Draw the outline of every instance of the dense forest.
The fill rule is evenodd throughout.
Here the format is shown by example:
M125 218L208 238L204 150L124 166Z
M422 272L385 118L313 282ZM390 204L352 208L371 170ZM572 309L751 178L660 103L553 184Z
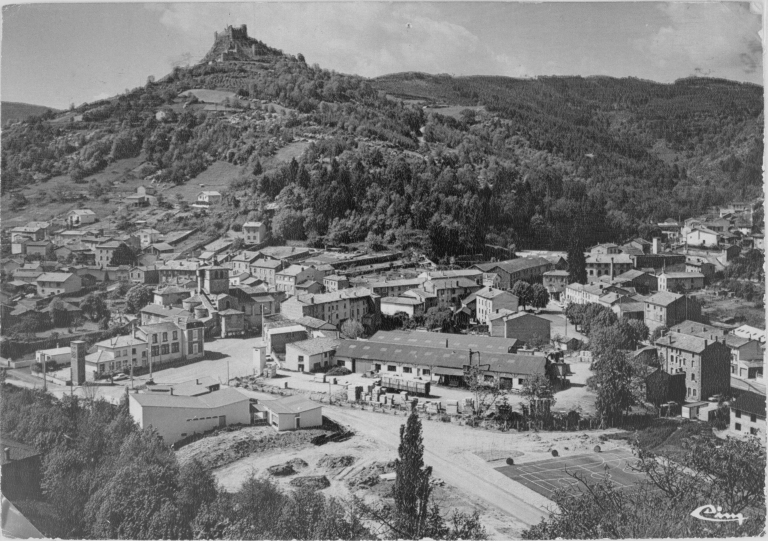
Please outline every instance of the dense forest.
M236 221L239 214L270 221L273 233L282 238L334 243L361 241L420 248L437 258L479 253L485 243L503 247L564 249L575 234L586 244L654 233L651 224L669 217L685 218L734 199L756 199L761 192L762 136L762 87L722 80L695 78L664 84L630 78L587 77L543 77L535 79L433 76L408 72L369 80L307 65L302 58L283 55L262 62L204 64L175 70L166 77L109 99L7 125L2 136L3 197L19 198L18 189L66 174L77 184L119 159L138 156L146 161L141 171L157 183L187 183L218 159L244 167L242 177L232 185L226 208L212 221ZM226 115L214 114L181 93L190 89L225 89L239 96L227 105L244 121L232 123ZM278 149L310 133L312 142L301 155L286 163L270 159ZM276 200L280 209L273 219L263 209ZM164 121L155 118L158 111L169 112Z

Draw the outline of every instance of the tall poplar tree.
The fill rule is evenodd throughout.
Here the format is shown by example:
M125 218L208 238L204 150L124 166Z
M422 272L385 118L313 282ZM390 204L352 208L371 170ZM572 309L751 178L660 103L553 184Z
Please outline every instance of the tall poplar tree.
M429 511L429 501L431 492L430 479L432 468L424 466L423 455L424 451L421 422L416 412L412 411L408 418L407 423L400 428L400 444L398 450L399 457L395 462L396 479L393 489L393 495L395 502L395 515L393 523L397 536L401 538L418 539L424 537Z
M585 284L587 281L586 260L583 243L577 236L573 236L570 240L567 256L568 261L569 283L575 283Z

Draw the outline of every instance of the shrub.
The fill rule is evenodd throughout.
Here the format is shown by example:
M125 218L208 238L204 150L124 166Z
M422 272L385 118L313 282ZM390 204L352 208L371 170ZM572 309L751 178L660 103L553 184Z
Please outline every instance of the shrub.
M594 452L598 452L597 453L601 452L601 447L598 445L597 444L594 448Z
M557 457L559 456L558 451L553 449L551 452L551 453L553 457Z
M511 458L507 458L506 460L506 464L509 465L514 465L514 460Z

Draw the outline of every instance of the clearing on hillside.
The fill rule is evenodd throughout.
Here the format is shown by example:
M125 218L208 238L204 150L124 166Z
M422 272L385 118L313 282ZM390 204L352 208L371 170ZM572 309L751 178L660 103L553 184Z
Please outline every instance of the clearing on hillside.
M236 99L237 95L233 92L229 91L212 90L202 89L190 89L178 95L182 97L195 96L200 101L206 103L214 103L218 104L222 103L227 99Z

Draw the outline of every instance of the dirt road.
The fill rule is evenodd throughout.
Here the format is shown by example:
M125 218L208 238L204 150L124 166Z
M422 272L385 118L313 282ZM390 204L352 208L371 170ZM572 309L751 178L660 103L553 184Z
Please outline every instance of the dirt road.
M547 510L554 504L528 488L505 477L488 464L471 453L445 445L446 436L450 439L470 441L477 432L463 427L424 422L423 428L425 453L425 462L433 468L434 474L467 494L475 497L486 504L489 511L495 510L503 516L498 516L508 527L507 531L512 534L537 523L548 514ZM395 457L399 440L399 428L406 418L402 416L389 416L365 411L326 407L323 412L327 417L344 424L358 432L374 438L382 445L391 448Z

